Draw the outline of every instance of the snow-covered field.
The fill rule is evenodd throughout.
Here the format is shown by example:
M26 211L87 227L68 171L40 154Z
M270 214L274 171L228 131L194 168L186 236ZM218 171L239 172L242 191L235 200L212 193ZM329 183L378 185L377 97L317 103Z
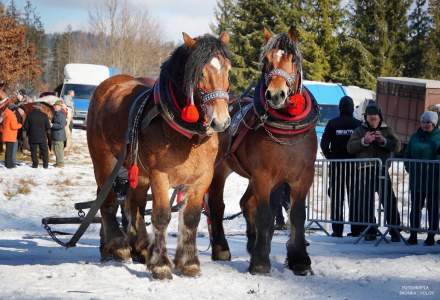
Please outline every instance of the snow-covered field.
M308 277L298 277L283 266L286 253L285 246L288 234L281 232L274 236L271 255L272 271L270 276L252 276L247 271L249 257L246 251L245 222L242 216L226 223L226 231L232 252L232 262L212 262L210 258L209 241L205 218L200 222L198 243L202 272L199 278L188 278L175 275L172 281L154 281L144 265L137 263L100 262L98 227L92 226L76 247L68 250L63 249L49 238L41 225L41 218L47 216L74 216L73 203L92 200L96 190L91 162L89 158L84 131L74 129L75 150L67 156L65 169L32 169L29 162L13 170L6 170L0 163L0 299L118 299L314 299L440 299L440 246L424 247L421 239L418 246L409 247L402 244L381 244L378 248L366 241L354 246L351 238L331 238L319 233L312 233L306 237L310 242L309 250L315 275ZM239 211L238 201L246 186L246 180L237 176L230 176L226 188L226 210L228 215ZM176 245L177 215L173 215L169 230L168 246L170 258L174 255ZM61 229L73 231L76 226L66 226Z

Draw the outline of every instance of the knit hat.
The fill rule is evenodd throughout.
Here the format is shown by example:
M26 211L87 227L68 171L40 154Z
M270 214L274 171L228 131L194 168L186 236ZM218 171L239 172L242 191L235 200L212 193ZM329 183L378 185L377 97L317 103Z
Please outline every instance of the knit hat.
M62 100L58 100L53 104L56 105L63 106L64 102Z
M343 96L340 100L339 105L339 109L341 114L343 114L352 115L354 111L354 103L351 97L347 96Z
M431 123L435 126L437 126L438 120L438 115L436 112L430 111L426 111L421 115L420 120L422 123L426 123L430 122Z

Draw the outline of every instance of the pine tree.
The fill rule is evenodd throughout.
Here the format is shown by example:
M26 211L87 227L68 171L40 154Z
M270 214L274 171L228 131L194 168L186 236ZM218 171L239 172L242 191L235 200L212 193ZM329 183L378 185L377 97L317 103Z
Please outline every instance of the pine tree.
M326 81L338 81L338 79L335 75L338 58L338 30L341 25L343 14L340 7L340 0L310 0L305 2L308 12L305 16L308 20L306 22L307 26L306 31L313 35L313 41L315 41L320 58L313 63L319 63L321 69L319 73L314 76L308 76L314 79Z
M428 39L427 40L426 54L424 59L425 65L425 77L428 78L440 80L440 0L429 0L429 7L428 11L431 18L431 26Z
M425 70L425 54L427 47L427 42L431 20L426 10L426 0L415 0L415 7L409 17L410 27L409 29L410 37L409 47L406 59L407 63L407 67L404 73L406 76L413 77L423 77Z
M386 55L389 59L388 69L384 69L384 73L387 75L398 76L402 75L406 66L406 59L405 54L407 50L408 44L407 38L409 29L408 26L408 21L407 14L412 1L408 0L394 0L385 2L385 7L387 30L386 36L389 41L389 47Z
M236 0L218 0L217 3L217 7L215 8L214 15L217 24L210 24L211 29L214 33L218 35L222 32L227 32L231 35L233 33L232 28L232 23L235 17L234 10L236 6Z

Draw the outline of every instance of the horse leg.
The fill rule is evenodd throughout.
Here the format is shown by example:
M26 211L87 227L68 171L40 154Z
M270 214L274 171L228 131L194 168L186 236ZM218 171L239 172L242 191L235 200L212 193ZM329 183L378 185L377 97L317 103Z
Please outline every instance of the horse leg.
M151 171L150 179L153 196L152 222L154 234L154 242L150 245L149 254L150 259L147 265L155 279L172 279L171 267L172 265L167 255L166 242L166 230L171 218L171 209L170 209L168 192L169 186L168 175L166 174L155 171Z
M222 163L216 170L211 184L209 190L209 196L208 200L209 204L209 212L211 220L212 255L211 256L212 260L217 260L228 261L231 259L231 255L227 241L225 237L223 225L223 219L225 206L224 203L223 196L225 181L230 172L230 170Z
M179 212L179 230L177 248L174 262L176 269L186 276L196 276L200 274L200 263L198 257L198 251L196 246L197 228L200 221L203 197L205 192L208 188L208 186L194 185L187 192L187 197L184 205Z
M287 245L287 259L288 267L293 271L295 275L299 275L304 276L313 274L311 267L311 261L306 249L305 233L304 226L306 215L305 204L307 191L310 185L303 182L301 182L295 185L291 185L291 206L290 217L291 229L290 238Z
M124 211L127 217L128 223L127 234L132 250L132 259L145 263L149 262L149 254L148 252L149 240L144 218L146 202L146 195L150 185L140 185L134 190L130 189L124 204Z
M240 205L242 209L246 222L246 233L248 241L247 242L247 250L249 254L252 254L255 245L256 237L255 217L256 211L256 197L253 195L252 186L249 184L245 193L242 197L240 201Z
M251 274L262 273L270 273L271 266L269 256L271 248L271 241L273 229L274 218L269 203L271 187L267 179L264 179L261 173L262 178L252 183L253 188L256 199L255 223L256 233L255 243L251 253L251 257L249 269Z

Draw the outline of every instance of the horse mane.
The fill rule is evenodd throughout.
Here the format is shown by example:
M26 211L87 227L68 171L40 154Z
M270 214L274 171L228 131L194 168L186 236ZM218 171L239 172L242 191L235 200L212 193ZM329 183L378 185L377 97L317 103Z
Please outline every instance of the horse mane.
M266 44L262 47L260 55L260 62L264 68L267 62L266 55L273 49L279 49L291 54L295 55L295 63L300 69L302 65L302 56L297 43L290 38L287 33L282 33L272 36Z
M195 48L189 48L184 44L175 49L167 60L161 65L161 74L169 77L176 87L183 87L180 92L184 95L189 96L193 88L202 76L203 67L216 55L220 55L226 58L230 59L231 56L229 51L225 45L217 38L209 34L205 34L205 35L195 38L196 41Z

